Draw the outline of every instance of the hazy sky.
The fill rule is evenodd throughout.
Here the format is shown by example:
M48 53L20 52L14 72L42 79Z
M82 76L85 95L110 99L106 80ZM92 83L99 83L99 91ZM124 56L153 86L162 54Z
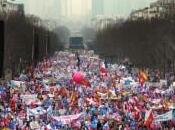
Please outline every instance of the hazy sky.
M25 5L25 9L26 13L36 14L37 15L41 17L48 17L52 18L57 17L57 11L56 13L58 6L55 4L59 1L57 0L15 0L18 1L23 1ZM150 2L155 1L157 0L114 0L114 5L109 2L107 2L111 0L105 0L103 1L107 1L106 8L107 7L111 8L110 7L115 5L115 11L118 16L124 17L128 16L133 9L144 8L142 7L148 6ZM72 8L71 6L72 14L74 15L78 15L80 16L84 14L88 14L90 9L91 9L91 0L67 0L72 2ZM86 2L84 3L88 5L84 7L83 8L82 4L82 2ZM108 10L107 12L109 12Z

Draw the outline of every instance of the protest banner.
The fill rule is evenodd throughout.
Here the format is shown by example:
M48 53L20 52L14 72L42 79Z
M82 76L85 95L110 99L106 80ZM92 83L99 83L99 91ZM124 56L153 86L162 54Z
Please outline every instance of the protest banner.
M172 120L173 118L173 110L170 110L170 111L160 115L158 115L155 117L154 118L154 122L159 122Z
M81 118L84 118L85 116L85 112L84 114L83 112L78 114L72 115L62 116L56 117L54 116L51 118L57 121L61 121L64 125L69 124L71 124L72 121L77 120Z
M36 100L37 98L37 94L30 94L26 95L22 95L20 96L22 100L25 100L23 101L28 100Z

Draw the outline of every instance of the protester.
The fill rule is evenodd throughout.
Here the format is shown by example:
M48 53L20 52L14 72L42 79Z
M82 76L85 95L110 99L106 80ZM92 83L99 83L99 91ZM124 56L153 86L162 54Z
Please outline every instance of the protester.
M5 129L14 130L57 130L64 129L83 130L81 129L90 130L141 130L148 129L150 130L165 129L173 130L175 126L175 115L174 111L175 105L175 101L173 81L171 77L171 83L167 84L165 79L161 80L157 78L155 83L151 81L155 74L144 70L140 70L131 66L127 67L121 64L110 64L100 59L98 55L95 55L93 51L86 51L82 50L75 54L68 51L55 53L55 55L49 59L45 59L37 64L36 68L30 67L26 72L24 71L16 78L6 84L1 84L0 91L0 129L5 130Z

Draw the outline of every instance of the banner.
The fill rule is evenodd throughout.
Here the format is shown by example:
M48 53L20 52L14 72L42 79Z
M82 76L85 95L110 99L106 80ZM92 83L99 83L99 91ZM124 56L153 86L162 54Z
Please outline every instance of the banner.
M154 118L154 122L159 122L171 120L173 119L173 110L172 110L168 112L157 116Z
M120 115L117 113L113 113L111 116L110 114L108 115L109 114L103 115L98 115L98 119L101 120L109 119L120 120L119 117L120 119Z
M32 116L42 115L46 113L47 111L43 109L45 108L40 107L36 107L38 108L32 108L34 109L27 108L27 115Z
M11 80L11 87L25 87L25 82L19 81Z
M61 121L63 125L70 124L71 124L72 121L77 120L81 118L84 118L85 117L85 113L81 112L83 113L81 113L73 115L69 115L65 116L53 117L55 116L52 117L54 120Z
M160 82L146 82L146 86L158 88L161 86Z
M27 95L21 95L20 98L22 99L23 103L25 103L27 105L31 105L33 103L39 105L41 105L41 103L38 99L36 94L31 95L33 94L29 95L31 94Z
M30 100L37 100L37 94L28 94L26 95L21 95L20 97L24 102Z

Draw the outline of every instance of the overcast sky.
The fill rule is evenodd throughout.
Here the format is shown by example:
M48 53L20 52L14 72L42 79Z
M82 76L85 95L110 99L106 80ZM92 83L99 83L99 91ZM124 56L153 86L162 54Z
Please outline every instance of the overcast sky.
M15 0L19 2L23 1L25 5L25 9L26 13L31 13L37 15L41 17L48 17L52 18L56 17L56 10L58 7L55 3L58 1L56 0ZM119 16L124 17L128 16L133 9L137 9L145 7L149 5L151 1L152 2L157 0L115 0L116 10L116 14ZM88 12L91 8L91 0L71 0L72 2L72 14L81 16L79 15L87 14ZM83 13L81 9L86 7L82 7L82 1L87 1L87 5L86 10L85 8ZM107 6L111 6L109 2ZM107 1L109 0L104 0Z

